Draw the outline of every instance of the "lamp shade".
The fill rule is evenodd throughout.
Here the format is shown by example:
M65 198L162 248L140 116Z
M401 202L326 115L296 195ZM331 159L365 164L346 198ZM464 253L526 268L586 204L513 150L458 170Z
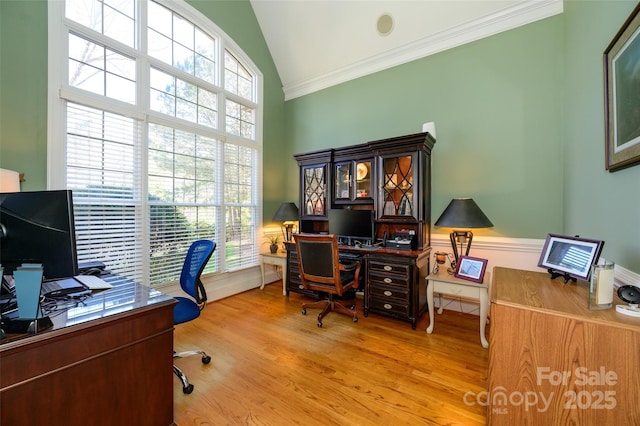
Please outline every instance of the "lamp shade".
M20 192L20 175L18 172L6 169L0 169L0 192L6 193L7 192Z
M298 220L298 207L293 203L282 203L272 220L275 222L296 221Z
M493 227L492 223L473 200L470 198L458 198L452 200L435 223L434 225L439 227L458 228L484 228Z

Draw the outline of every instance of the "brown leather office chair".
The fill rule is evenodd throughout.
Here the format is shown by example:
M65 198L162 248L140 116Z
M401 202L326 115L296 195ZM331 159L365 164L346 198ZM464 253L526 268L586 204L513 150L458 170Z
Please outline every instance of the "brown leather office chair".
M318 308L322 309L317 318L317 326L322 328L322 320L329 312L334 311L351 316L354 323L358 321L356 310L355 296L349 300L334 300L335 296L341 297L351 290L358 288L359 276L361 265L359 261L346 264L340 263L337 239L335 235L301 234L295 234L294 236L299 262L301 283L305 289L327 294L327 299L311 303L303 303L302 308L302 314L306 315L307 308Z

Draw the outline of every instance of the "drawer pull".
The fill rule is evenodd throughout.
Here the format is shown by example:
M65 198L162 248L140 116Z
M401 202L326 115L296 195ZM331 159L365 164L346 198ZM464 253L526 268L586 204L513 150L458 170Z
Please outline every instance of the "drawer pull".
M384 279L383 281L388 284L392 282L393 281L389 278L384 278Z
M392 267L388 265L385 265L384 268L385 271L391 271L392 269Z
M386 290L383 294L386 296L391 296L394 294L390 291Z
M383 307L388 310L392 309L394 307L390 304L384 304Z

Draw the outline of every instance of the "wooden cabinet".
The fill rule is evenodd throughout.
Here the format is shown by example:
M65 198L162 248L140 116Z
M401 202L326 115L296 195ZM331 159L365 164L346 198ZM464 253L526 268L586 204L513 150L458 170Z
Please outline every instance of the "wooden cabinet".
M387 253L374 253L366 255L367 273L365 283L365 290L364 313L365 317L371 312L380 314L411 322L412 328L416 329L416 322L427 308L427 283L425 278L428 274L429 268L428 250L424 252L401 252L397 250L395 254Z
M372 312L411 322L413 329L427 306L426 290L430 249L431 151L436 140L426 132L373 141L339 148L299 154L294 156L300 168L300 232L313 233L328 232L327 208L365 209L374 211L374 244L380 244L385 236L390 239L395 236L410 237L413 243L410 250L398 250L394 248L382 248L376 251L360 251L364 264L365 316ZM295 245L288 244L288 265L289 269L287 290L307 294L301 287ZM349 246L348 251L359 251ZM318 295L309 293L313 297Z
M413 248L422 251L430 246L431 154L435 141L427 132L373 141L351 146L293 155L300 166L300 232L327 232L327 208L372 209L375 214L375 238L382 239L385 234L389 237L395 234L411 234L415 242Z
M376 155L377 185L376 200L377 236L382 237L385 232L389 236L400 233L404 234L408 233L412 235L415 240L414 249L423 250L430 246L431 177L431 150L435 141L428 133L411 135L370 142L369 145Z
M488 387L486 395L479 400L487 406L487 423L493 425L529 424L534 425L640 425L640 369L638 365L640 350L640 319L618 314L615 309L592 311L588 309L588 290L586 282L564 284L561 280L551 280L548 273L526 271L495 267L491 293ZM466 401L478 403L471 395L465 395ZM615 303L625 303L616 298Z

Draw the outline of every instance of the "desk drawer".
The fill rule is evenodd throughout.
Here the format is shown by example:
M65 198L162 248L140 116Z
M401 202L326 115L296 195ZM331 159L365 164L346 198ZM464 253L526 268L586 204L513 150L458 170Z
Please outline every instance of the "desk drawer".
M410 265L393 264L393 265L385 262L375 261L371 260L367 262L369 270L371 274L381 273L386 275L387 274L391 274L400 275L408 278L410 275Z
M455 284L437 281L432 281L434 286L434 293L439 293L459 297L463 297L475 299L479 299L480 291L486 289L480 286L470 285Z
M370 285L375 285L383 287L387 287L391 286L404 288L405 289L409 289L409 281L408 277L395 276L391 275L383 275L370 272L368 277Z
M409 305L405 303L400 302L396 299L389 298L385 299L371 298L370 305L370 310L375 311L384 312L403 316L408 316L410 312Z
M369 286L370 297L384 301L388 299L395 299L395 303L399 302L402 303L408 304L409 292L408 288L388 286L379 286L373 284Z

